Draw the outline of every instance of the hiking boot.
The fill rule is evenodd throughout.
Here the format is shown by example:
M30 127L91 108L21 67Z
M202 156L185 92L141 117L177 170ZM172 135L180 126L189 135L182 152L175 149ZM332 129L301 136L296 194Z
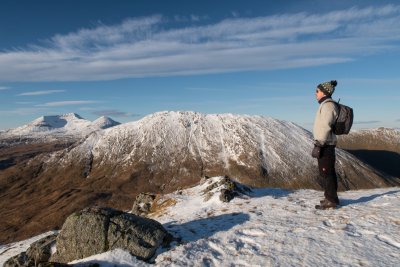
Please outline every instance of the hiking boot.
M326 199L322 199L321 201L320 199L320 204L323 204L327 202L332 202ZM334 200L336 201L334 202L336 205L340 205L339 199L338 198Z
M321 201L321 205L316 205L315 208L318 209L322 210L331 209L331 208L334 209L337 207L336 203L330 201L326 199L325 199Z

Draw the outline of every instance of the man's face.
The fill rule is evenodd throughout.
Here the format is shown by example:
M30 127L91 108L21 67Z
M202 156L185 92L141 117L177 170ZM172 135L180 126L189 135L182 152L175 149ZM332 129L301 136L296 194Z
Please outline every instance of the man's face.
M317 101L318 101L326 95L321 91L321 90L317 88L316 91L316 97Z

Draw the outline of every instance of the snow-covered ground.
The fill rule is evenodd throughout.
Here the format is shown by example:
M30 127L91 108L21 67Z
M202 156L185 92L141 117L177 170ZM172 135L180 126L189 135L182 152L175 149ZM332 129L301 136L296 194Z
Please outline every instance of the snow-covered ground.
M163 200L174 199L168 203L177 203L152 216L175 236L183 238L180 244L174 242L169 249L159 249L153 264L147 264L136 259L123 250L116 250L87 258L73 263L85 264L97 262L102 266L400 266L400 187L391 188L342 192L339 196L342 205L339 209L322 211L313 209L323 195L321 191L307 190L290 191L278 189L256 189L248 195L237 197L229 203L220 202L217 193L209 201L204 201L203 188L222 177L214 177L203 184L192 188L164 196ZM34 239L24 241L0 247L0 264L10 257L26 249Z

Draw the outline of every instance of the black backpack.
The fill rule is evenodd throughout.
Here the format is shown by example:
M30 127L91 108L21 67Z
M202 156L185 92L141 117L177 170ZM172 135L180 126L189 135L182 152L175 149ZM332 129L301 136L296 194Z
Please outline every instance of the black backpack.
M339 98L338 102L331 100L328 102L333 102L338 108L338 115L334 125L333 124L332 130L335 135L340 135L347 134L349 133L353 123L353 119L354 115L353 113L353 109L347 106L340 104L340 100Z

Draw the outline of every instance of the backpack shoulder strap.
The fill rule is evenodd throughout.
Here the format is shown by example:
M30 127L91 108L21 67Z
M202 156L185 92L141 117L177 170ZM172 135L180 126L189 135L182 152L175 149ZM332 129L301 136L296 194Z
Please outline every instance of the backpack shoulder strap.
M335 121L335 125L337 124L338 118L339 120L341 110L339 102L340 102L340 98L337 102L330 98L326 100L325 100L324 104L326 102L330 102L334 103L334 104L336 107L338 111ZM321 111L320 112L321 114Z

